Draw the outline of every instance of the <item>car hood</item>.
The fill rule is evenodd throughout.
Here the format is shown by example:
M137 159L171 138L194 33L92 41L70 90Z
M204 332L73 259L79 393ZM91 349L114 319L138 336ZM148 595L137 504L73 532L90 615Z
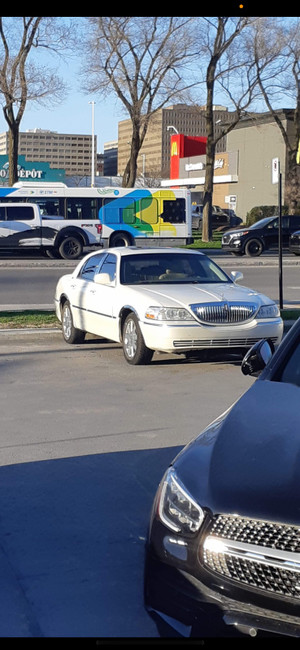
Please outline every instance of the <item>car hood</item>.
M194 441L182 450L174 462L178 475L188 490L201 505L210 509L215 513L236 514L266 520L300 524L300 429L299 388L290 384L257 380L249 390L240 398L220 421L209 427Z
M184 306L196 303L231 301L237 302L242 301L253 302L258 305L266 304L270 304L271 299L251 289L231 283L201 284L187 284L183 285L179 284L152 285L148 287L139 285L138 289L132 288L132 292L137 291L139 298L143 297L148 305L153 304L159 304L163 306Z

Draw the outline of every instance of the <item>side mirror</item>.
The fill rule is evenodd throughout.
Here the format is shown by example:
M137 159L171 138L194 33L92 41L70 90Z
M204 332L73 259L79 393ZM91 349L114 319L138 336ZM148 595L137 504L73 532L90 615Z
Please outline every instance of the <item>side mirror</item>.
M254 344L248 351L242 361L241 368L243 375L252 375L257 376L264 369L271 358L275 349L273 344L271 340L263 339Z
M110 275L107 273L99 273L94 276L94 281L96 284L105 285L114 286L115 282L114 280L111 280Z
M244 278L243 273L239 271L231 271L230 274L231 279L235 282Z

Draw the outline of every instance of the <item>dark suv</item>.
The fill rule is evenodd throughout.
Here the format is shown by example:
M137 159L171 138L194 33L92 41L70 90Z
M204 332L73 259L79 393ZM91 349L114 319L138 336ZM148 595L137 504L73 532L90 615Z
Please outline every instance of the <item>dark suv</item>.
M279 218L275 216L262 219L255 223L248 228L241 228L227 231L222 238L222 249L228 250L237 255L259 256L265 250L276 248L278 249ZM282 243L283 247L288 248L289 244L289 238L292 233L300 228L300 216L294 215L284 215L282 218Z

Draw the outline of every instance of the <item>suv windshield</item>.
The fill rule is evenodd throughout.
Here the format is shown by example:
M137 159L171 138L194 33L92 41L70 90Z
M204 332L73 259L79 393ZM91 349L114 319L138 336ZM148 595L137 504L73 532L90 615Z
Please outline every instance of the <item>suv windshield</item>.
M214 262L204 255L166 253L148 254L144 254L123 256L121 259L120 280L121 284L152 284L157 283L161 284L178 283L232 283L232 281Z

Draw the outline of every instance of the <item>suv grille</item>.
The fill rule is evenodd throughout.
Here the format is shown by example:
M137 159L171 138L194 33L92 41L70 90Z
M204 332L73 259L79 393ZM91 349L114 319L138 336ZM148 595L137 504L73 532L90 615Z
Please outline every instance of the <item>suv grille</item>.
M203 561L206 566L217 573L254 588L300 600L300 527L233 516L220 515L213 520L203 546Z
M190 305L193 312L200 322L214 324L226 324L239 323L248 320L253 317L257 310L257 306L255 304L247 303L240 303L223 301L218 303L214 302L215 303L194 304Z

